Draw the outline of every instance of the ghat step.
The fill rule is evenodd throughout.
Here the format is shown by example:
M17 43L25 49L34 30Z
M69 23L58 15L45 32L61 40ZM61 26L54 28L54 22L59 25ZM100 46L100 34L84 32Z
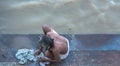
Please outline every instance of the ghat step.
M91 50L93 51L88 50L87 52L87 50L83 51L82 50L80 51L70 51L70 53L68 57L66 59L59 63L51 63L50 66L118 66L120 63L119 64L120 60L120 58L119 60L120 56L120 51L108 51L110 50L104 51L95 51ZM36 66L38 65L32 62L28 62L28 63L24 65L20 65L18 64L18 60L16 60L13 56L12 58L9 54L8 56L6 55L8 57L4 58L1 58L0 56L1 61L0 59L0 66L9 66L7 65L12 66ZM10 51L9 49L8 52ZM7 60L8 59L10 60Z
M77 34L73 35L69 34L62 34L64 37L65 35L66 39L67 37L70 43L70 50L76 50L74 51L85 50L120 50L120 35L118 34L95 34L83 35ZM38 44L39 36L41 36L44 34L0 34L0 47L3 48L12 48L16 49L23 48L36 48L37 44Z
M52 63L51 66L118 66L120 63L119 57L120 59L120 35L118 34L100 34L84 35L75 34L77 35L66 34L60 34L62 35L69 39L70 43L70 53L67 59L64 60L60 63ZM5 66L9 65L14 66L22 66L18 64L18 60L14 56L17 50L21 48L36 48L38 43L39 37L40 36L44 35L42 34L26 34L28 35L22 34L1 34L0 37L0 66ZM25 66L35 66L37 65L31 62L28 62Z

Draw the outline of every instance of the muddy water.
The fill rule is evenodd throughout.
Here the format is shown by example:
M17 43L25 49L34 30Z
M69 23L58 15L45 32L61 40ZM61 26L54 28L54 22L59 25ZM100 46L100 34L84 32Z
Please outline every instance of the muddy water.
M41 29L41 27L43 24L47 24L51 26L58 32L62 34L62 33L77 34L103 34L107 33L112 34L116 34L120 33L120 0L0 0L0 33L3 34L38 34L43 33Z

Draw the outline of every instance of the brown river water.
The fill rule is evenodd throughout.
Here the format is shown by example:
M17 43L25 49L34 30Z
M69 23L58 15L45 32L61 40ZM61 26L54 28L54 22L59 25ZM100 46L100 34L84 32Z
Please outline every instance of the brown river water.
M119 34L120 32L120 0L0 0L0 34L39 34L43 33L41 29L41 26L45 24L46 24L54 28L58 33L63 34Z

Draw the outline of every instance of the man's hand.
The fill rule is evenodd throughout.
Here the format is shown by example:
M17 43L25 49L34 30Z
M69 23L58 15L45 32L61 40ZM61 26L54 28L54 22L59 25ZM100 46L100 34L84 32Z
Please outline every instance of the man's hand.
M38 49L37 49L34 54L34 56L36 56L40 54L42 52Z
M48 59L47 59L40 57L39 60L41 62L49 62Z

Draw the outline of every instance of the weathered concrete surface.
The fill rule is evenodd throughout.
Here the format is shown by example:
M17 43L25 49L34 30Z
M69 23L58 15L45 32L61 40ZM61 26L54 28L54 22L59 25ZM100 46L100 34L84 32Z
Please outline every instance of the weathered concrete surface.
M59 63L51 63L50 66L118 66L120 63L119 64L120 60L119 57L120 59L120 51L71 51L69 55L66 59ZM17 60L13 57L12 59L8 54L8 57L6 58L0 58L1 60L0 64L2 64L0 66L3 65L5 65L6 66L10 64L12 65L10 66L36 66L38 65L32 62L28 62L28 63L24 65L20 65L18 64L18 60ZM8 60L2 60L4 59L10 59ZM9 49L8 51L10 51ZM5 64L6 61L6 65Z
M69 39L70 43L70 53L67 59L66 59L59 63L53 63L49 66L118 66L120 61L119 59L120 57L120 35L104 35L100 34L94 35L77 35L61 34L64 36ZM18 60L15 58L15 54L18 49L23 48L31 48L35 49L37 46L39 38L39 36L42 36L42 33L41 35L37 34L20 35L19 34L1 34L0 37L0 66L5 66L10 65L8 66L36 66L38 65L32 62L28 62L28 63L24 65L20 65L18 64Z
M76 44L76 48L80 50L120 50L120 35L115 34L117 35L113 34L98 34L84 35L78 35L80 34L74 36L76 37L72 40L74 40L75 38L76 42L75 40Z
M59 63L54 63L50 65L53 66L57 66L55 65L60 66L118 66L120 63L119 64L120 60L119 57L120 59L120 51L91 51L87 50L89 51L71 51L67 59L63 60L63 62Z

